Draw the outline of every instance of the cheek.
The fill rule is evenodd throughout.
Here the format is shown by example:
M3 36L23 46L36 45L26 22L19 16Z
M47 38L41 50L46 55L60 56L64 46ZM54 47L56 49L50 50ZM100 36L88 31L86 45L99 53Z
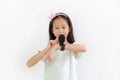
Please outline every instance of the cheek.
M56 32L53 32L54 36L57 37L60 35Z
M69 33L69 30L68 30L64 32L65 36L67 37Z

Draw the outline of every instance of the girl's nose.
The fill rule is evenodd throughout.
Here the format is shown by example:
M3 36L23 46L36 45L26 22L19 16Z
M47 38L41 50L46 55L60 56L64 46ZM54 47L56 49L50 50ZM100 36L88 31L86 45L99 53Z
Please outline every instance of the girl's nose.
M63 32L63 30L61 29L58 30L61 32Z
M64 31L61 29L59 29L59 32L62 33Z

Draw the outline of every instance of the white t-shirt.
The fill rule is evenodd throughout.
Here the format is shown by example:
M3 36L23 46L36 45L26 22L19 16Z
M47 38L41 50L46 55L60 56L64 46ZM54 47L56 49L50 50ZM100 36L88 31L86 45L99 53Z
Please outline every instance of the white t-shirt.
M79 59L81 55L81 53L78 53L77 57L75 57L74 53L70 51L66 50L62 51L58 50L54 53L53 57L53 61L51 62L45 62L45 75L44 76L45 80L77 80L76 69L75 70L77 63L77 59Z

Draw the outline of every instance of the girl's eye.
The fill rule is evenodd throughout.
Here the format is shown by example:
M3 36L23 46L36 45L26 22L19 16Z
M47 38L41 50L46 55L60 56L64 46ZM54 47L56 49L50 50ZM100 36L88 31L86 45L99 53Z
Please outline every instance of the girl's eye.
M54 28L57 29L58 29L58 27Z
M67 27L62 27L64 29Z

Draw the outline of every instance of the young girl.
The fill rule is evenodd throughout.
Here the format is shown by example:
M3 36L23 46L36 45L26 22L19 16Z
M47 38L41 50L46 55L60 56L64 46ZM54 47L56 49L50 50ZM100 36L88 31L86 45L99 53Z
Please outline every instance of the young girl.
M32 57L28 60L27 65L28 67L32 67L34 65L39 61L41 60L44 61L45 65L45 75L44 80L77 80L77 77L75 68L77 63L77 59L79 58L82 53L80 52L85 52L86 50L86 49L85 45L80 44L75 42L73 34L73 30L71 21L69 17L69 16L64 13L57 13L53 16L52 16L49 26L49 39L48 44L43 50L39 51L38 52L37 54ZM65 36L64 46L60 46L58 39L61 34ZM62 52L61 50L62 47Z

